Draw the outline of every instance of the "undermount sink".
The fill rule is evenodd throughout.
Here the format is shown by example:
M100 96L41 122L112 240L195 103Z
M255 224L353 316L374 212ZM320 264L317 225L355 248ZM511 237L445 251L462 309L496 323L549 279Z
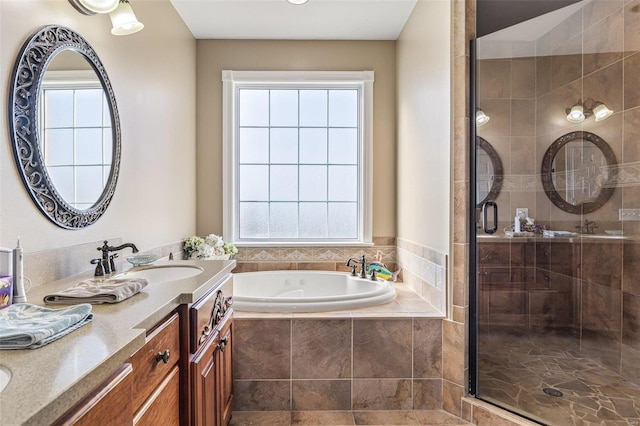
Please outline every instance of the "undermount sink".
M0 392L2 392L6 387L10 381L11 379L11 371L5 367L1 366L0 367Z
M158 266L152 266L132 269L117 276L120 278L144 278L148 280L150 285L161 282L173 281L193 277L202 273L203 269L197 266L191 265L160 265Z

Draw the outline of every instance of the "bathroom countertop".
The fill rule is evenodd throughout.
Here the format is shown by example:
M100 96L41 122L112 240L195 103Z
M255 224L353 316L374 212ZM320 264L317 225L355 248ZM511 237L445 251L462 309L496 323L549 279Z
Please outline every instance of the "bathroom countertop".
M573 237L545 237L541 235L516 237L509 237L501 232L500 233L490 234L478 234L477 237L478 242L566 242L574 243L589 242L599 243L611 242L630 241L634 242L638 240L637 236L598 234L578 234Z
M135 296L116 304L94 305L92 311L94 315L91 322L66 336L39 349L7 350L0 351L0 364L11 370L12 378L7 387L0 394L0 426L36 424L49 424L59 417L108 376L144 345L146 331L180 305L195 302L215 286L236 265L233 261L184 261L156 262L156 265L176 265L187 263L201 267L204 272L193 277L169 282L151 283ZM45 295L68 288L85 279L94 278L90 272L33 288L26 295L30 303L45 306L42 300ZM55 308L63 305L46 305Z

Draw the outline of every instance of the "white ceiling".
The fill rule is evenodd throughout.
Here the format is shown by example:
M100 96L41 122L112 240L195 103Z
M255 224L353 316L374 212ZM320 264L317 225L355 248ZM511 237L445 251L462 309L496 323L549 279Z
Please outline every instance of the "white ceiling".
M309 0L305 5L293 5L284 0L170 0L196 39L309 39L332 40L396 40L418 0Z

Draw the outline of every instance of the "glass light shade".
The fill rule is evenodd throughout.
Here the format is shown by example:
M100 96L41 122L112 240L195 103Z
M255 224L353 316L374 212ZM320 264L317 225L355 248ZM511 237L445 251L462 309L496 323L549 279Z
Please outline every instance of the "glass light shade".
M287 0L290 4L299 5L300 5L304 4L308 2L308 0Z
M484 113L484 111L480 109L479 108L476 112L476 122L477 126L481 126L489 122L490 121L490 117Z
M608 108L605 104L601 103L599 103L593 108L593 112L595 117L595 121L600 121L605 119L612 115L614 111Z
M585 120L584 110L583 109L582 105L574 105L568 113L567 118L567 120L573 123L579 123Z
M69 0L72 5L83 14L90 15L98 13L109 13L115 10L118 6L120 0Z
M121 1L115 11L110 13L110 17L113 27L111 31L112 35L126 35L135 33L143 29L144 25L138 21L128 1Z

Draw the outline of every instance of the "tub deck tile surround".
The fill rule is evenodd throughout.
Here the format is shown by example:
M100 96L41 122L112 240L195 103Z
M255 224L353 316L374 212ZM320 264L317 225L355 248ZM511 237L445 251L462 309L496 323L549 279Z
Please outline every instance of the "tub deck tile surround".
M375 307L350 311L311 313L269 313L235 312L235 336L237 344L234 351L234 376L238 398L235 407L237 411L280 410L302 411L363 410L391 410L440 409L442 405L442 360L440 354L442 342L442 318L435 308L403 284L397 284L398 290L397 300Z

